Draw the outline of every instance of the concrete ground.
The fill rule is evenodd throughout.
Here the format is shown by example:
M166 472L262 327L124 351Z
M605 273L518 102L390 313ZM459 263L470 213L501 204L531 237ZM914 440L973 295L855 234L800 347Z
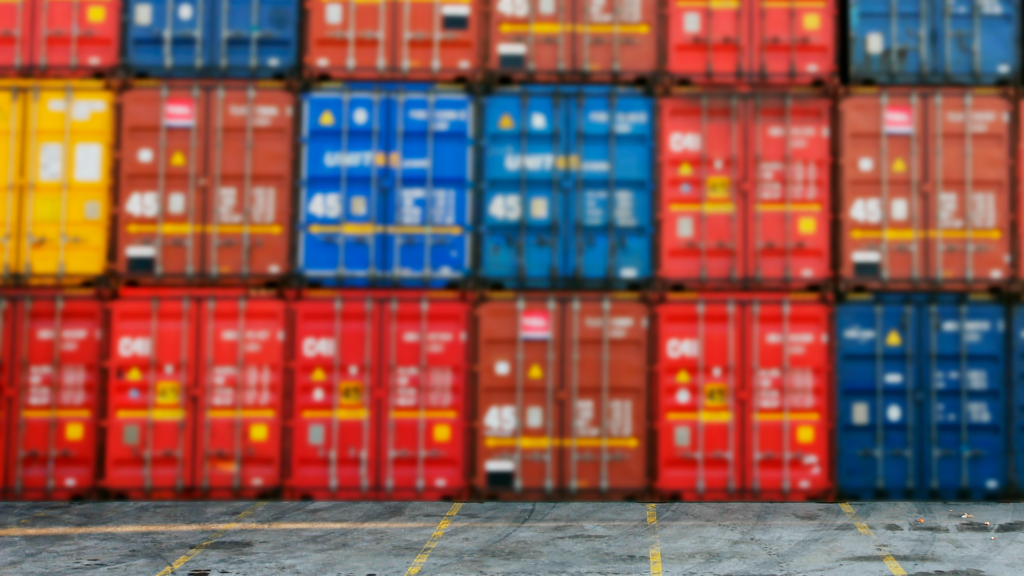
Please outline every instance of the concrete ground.
M820 504L465 503L233 503L0 503L0 576L104 574L217 576L240 575L380 576L410 574L642 574L762 576L772 575L915 576L1018 576L1024 573L1024 509L1021 504L904 503Z

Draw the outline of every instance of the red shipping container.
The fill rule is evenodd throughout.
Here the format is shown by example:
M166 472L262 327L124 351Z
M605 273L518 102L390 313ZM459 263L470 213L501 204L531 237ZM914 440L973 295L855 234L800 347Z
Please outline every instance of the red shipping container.
M657 0L490 0L490 42L488 46L488 68L501 76L536 79L554 79L578 74L588 79L627 79L652 75L659 69L658 38L660 8Z
M1010 220L1011 200L1011 102L992 90L948 89L859 89L840 103L841 127L841 277L851 286L923 287L928 285L981 289L1006 283L1011 274Z
M94 487L97 463L97 417L102 339L102 308L100 302L91 298L59 294L18 297L14 310L14 342L11 366L9 448L6 474L9 494L18 499L45 499L62 500L86 497Z
M477 460L473 486L488 497L557 495L587 497L638 496L647 486L646 454L647 398L647 307L640 302L611 297L519 296L514 299L489 301L477 308Z
M36 75L82 76L101 73L114 68L119 60L121 2L117 0L81 0L73 2L44 0L15 0L11 2L0 2L0 72L8 74L29 71Z
M465 400L467 373L467 337L468 305L447 294L328 292L311 292L292 306L294 344L291 464L288 493L291 498L341 499L347 498L428 499L456 498L465 494Z
M689 500L805 500L826 498L831 491L831 361L829 351L830 307L792 297L749 293L699 296L686 295L657 308L658 358L655 370L657 450L656 491L666 498Z
M751 95L700 92L660 99L661 248L659 277L678 285L822 285L831 275L830 185L831 181L831 102L827 98L796 93L766 93Z
M182 82L128 90L122 97L120 184L119 189L117 271L140 280L211 278L269 279L289 272L293 150L293 96L282 89L260 88L253 84L229 83L190 84Z
M667 51L667 72L680 83L715 83L719 84L748 83L802 85L829 83L835 76L837 4L834 0L783 2L768 0L669 0Z
M308 0L306 4L308 27L305 61L307 73L315 78L362 79L400 79L470 80L479 70L479 37L482 14L476 0L447 0L432 2L417 0L398 0L371 2L348 0Z
M14 357L13 301L4 296L0 296L0 496L6 492L6 477L4 469L6 463L7 443L10 410L8 389L13 375L12 371L16 363L12 361Z

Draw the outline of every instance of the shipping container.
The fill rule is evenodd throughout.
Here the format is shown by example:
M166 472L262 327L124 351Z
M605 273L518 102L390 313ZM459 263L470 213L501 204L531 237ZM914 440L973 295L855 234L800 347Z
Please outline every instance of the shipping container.
M464 91L423 84L355 84L303 95L302 168L298 241L298 268L311 284L428 286L441 287L458 284L468 276L471 261L472 213L471 193L473 156L474 112L472 101Z
M643 303L625 296L521 295L487 301L476 309L476 463L472 478L473 487L486 498L594 498L639 497L647 488L647 403L648 309Z
M1010 352L1013 356L1012 375L1012 386L1010 390L1012 405L1009 412L1011 420L1012 430L1010 439L1012 450L1008 460L1012 465L1010 472L1011 487L1016 494L1024 493L1024 306L1017 304L1013 308L1012 347Z
M70 2L43 0L14 0L0 3L0 75L12 75L28 73L38 76L50 76L75 77L104 74L117 66L119 62L121 0L87 0Z
M60 294L37 292L11 301L13 305L12 353L5 365L10 379L8 392L10 421L7 427L9 438L6 467L6 484L9 496L23 500L57 500L80 499L90 495L94 487L97 468L98 443L97 431L103 339L102 308L100 302L86 295Z
M660 100L659 164L661 187L661 227L659 277L674 285L713 285L744 286L783 285L822 286L831 277L831 100L798 92L764 92L754 95L713 92L687 92Z
M635 89L592 86L532 86L501 89L484 100L481 250L480 274L492 287L617 286L636 288L651 277L653 177L653 100Z
M8 391L14 376L13 371L16 364L14 351L15 343L13 303L6 295L0 295L0 497L5 496L7 491L7 476L5 472L7 461L7 443L9 430L11 409Z
M557 80L575 79L604 81L639 80L653 76L659 67L659 20L661 8L657 0L489 0L490 28L487 62L488 69L500 79Z
M911 293L864 296L837 306L837 407L838 485L844 497L867 499L909 499L978 500L995 498L1007 490L1008 459L1006 313L1004 307L985 296Z
M306 75L321 79L418 79L464 81L477 77L480 65L480 35L483 19L483 9L476 0L445 0L441 1L399 0L368 2L353 0L308 0L305 4L307 12L306 49L304 59Z
M1018 82L1020 50L1019 3L1010 0L855 0L849 4L849 77L854 83L875 84L1009 85Z
M8 273L67 281L79 280L103 274L106 265L109 212L110 176L114 124L113 95L97 81L0 81L0 132L5 137L0 143L0 161L8 190L4 204L4 270Z
M121 150L116 269L120 274L138 280L248 279L268 281L289 272L293 175L293 96L281 88L265 88L253 84L191 83L182 82L130 89L121 96Z
M1012 267L1011 232L1011 102L992 90L860 89L840 102L841 136L840 219L840 275L851 286L928 286L982 288L998 286L1010 279Z
M747 293L672 294L668 302L656 307L658 351L655 378L653 410L657 440L655 490L665 498L687 500L825 500L833 492L831 436L832 368L829 350L831 308L812 296Z
M293 72L298 63L300 2L296 0L222 0L218 2L194 2L190 0L129 0L126 15L126 46L125 63L136 76L153 77L284 78Z
M466 400L468 371L467 340L469 306L452 293L373 293L317 291L290 305L293 324L292 407L290 455L291 467L286 496L297 499L451 499L466 497Z
M837 0L790 1L784 2L769 0L669 0L667 19L667 73L678 84L781 84L792 85L829 84L836 77L837 8Z

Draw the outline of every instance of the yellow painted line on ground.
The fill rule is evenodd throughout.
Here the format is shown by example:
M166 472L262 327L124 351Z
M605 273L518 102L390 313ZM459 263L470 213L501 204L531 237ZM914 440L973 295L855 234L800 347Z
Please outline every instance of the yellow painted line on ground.
M907 576L906 572L891 554L885 546L877 545L876 552L894 576ZM854 524L860 533L864 535L869 536L875 541L877 538L866 524L861 521L853 508L846 502L838 504Z
M208 547L214 542L222 537L246 518L252 515L265 505L265 502L258 502L237 516L234 522L225 526L225 527L211 535L184 555L177 559L172 565L165 568L155 576L168 576Z
M405 573L405 576L411 576L418 573L426 562L430 554L437 545L443 536L450 523L461 507L462 503L454 503L437 526L434 532L412 564Z
M656 511L656 505L652 503L646 505L647 517L647 522L649 529L651 542L649 551L651 576L662 576L663 572L660 545L660 538L658 530Z

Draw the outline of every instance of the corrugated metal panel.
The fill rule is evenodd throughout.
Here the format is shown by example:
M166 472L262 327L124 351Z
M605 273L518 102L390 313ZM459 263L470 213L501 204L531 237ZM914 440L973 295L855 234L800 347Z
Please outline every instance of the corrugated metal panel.
M629 88L566 86L554 88L534 86L503 90L485 99L483 203L481 275L495 285L549 287L561 284L638 284L651 276L653 121L653 100Z
M1006 282L1011 274L1010 219L1010 177L1011 102L989 91L885 89L846 98L840 103L841 125L841 277L853 284L895 286L933 284L944 286L988 287Z
M842 304L837 309L838 439L839 487L845 494L861 498L980 499L996 497L1007 489L1006 358L1005 340L1006 320L1004 307L996 303L976 302L955 294L877 295L872 301Z
M306 2L308 12L305 63L307 73L312 76L345 79L430 79L453 80L473 78L478 73L480 32L484 8L475 0L446 0L442 1L400 0L381 1L323 0Z
M14 351L15 347L13 302L5 297L0 297L0 493L6 494L7 482L6 468L11 409L9 392L13 378L16 364L13 360L16 356Z
M298 264L302 273L315 282L361 285L385 284L443 286L464 280L470 266L473 106L466 93L425 85L354 85L337 90L312 92L304 96L301 199Z
M1011 0L988 0L984 2L969 0L926 1L916 0L856 0L850 2L849 70L852 81L885 84L1011 84L1019 71L1019 6Z
M1010 411L1012 428L1011 443L1013 451L1010 457L1015 469L1011 471L1011 479L1014 483L1014 487L1019 493L1024 485L1024 306L1017 304L1013 309L1013 326L1012 347L1013 361L1012 372L1013 384L1012 392L1013 405Z
M187 86L162 84L159 88L128 90L122 97L121 180L119 201L117 271L139 279L208 278L266 278L288 273L291 230L293 127L293 96L282 90L207 84Z
M98 301L86 298L42 295L38 297L24 297L17 303L15 331L17 335L13 358L17 361L11 388L11 440L7 466L7 486L14 498L63 500L88 495L94 486L98 445L97 432L100 365L103 333L101 305Z
M119 59L121 2L117 0L93 0L78 2L46 0L14 0L0 3L0 76L28 72L37 75L81 76L105 71L117 66Z
M17 245L21 196L23 164L24 101L26 97L24 93L11 87L0 85L0 181L4 187L4 200L0 205L0 220L4 231L0 239L2 271L5 279L16 271ZM7 5L0 3L0 8Z
M135 73L160 77L285 77L297 66L299 43L299 2L292 0L222 0L218 2L195 2L191 0L129 0L127 10L126 63Z

